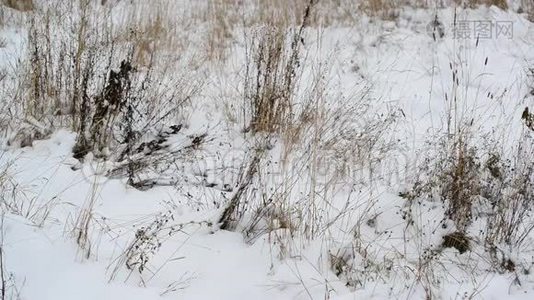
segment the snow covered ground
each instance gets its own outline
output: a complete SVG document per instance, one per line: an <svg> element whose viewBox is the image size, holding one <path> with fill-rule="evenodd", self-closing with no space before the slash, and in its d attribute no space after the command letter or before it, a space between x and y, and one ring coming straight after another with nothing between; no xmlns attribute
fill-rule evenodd
<svg viewBox="0 0 534 300"><path fill-rule="evenodd" d="M377 119L388 125L376 143L384 143L382 150L364 157L349 168L350 176L326 183L310 180L313 148L298 147L289 158L283 157L284 142L274 137L260 165L261 178L246 193L264 198L287 197L288 210L302 217L302 228L313 228L312 238L284 223L284 216L259 218L259 224L250 224L255 219L249 211L234 231L221 230L217 224L225 206L238 188L240 177L229 168L241 166L252 150L256 138L242 134L239 83L244 65L244 38L237 29L225 63L190 67L207 78L188 111L186 129L171 140L172 147L186 147L191 134L206 133L208 142L203 145L197 160L180 162L179 184L139 190L128 185L125 178L110 178L102 171L109 166L90 156L82 163L72 157L77 135L64 127L27 147L8 146L8 136L1 143L0 161L2 269L7 299L413 299L534 299L534 234L530 233L520 247L503 250L516 266L509 272L494 272L484 247L485 218L475 219L468 229L472 250L462 253L453 248L439 248L444 235L454 232L450 220L444 222L445 206L433 199L409 206L400 194L415 184L415 171L428 165L429 143L437 134L456 128L447 122L453 104L454 124L468 123L480 133L473 143L481 148L491 143L487 133L504 149L512 149L526 129L521 119L525 106L534 109L533 80L528 71L534 67L534 24L521 14L492 7L472 9L403 9L393 22L361 16L353 25L305 29L303 86L318 74L325 77L326 107L341 108L365 95L372 105L358 110L356 125L376 124L367 120ZM12 65L24 56L25 29L5 27L0 32L0 75L15 76ZM492 37L476 38L474 31L463 38L455 37L454 20L473 26L478 22L490 22ZM336 166L345 162L321 152L322 179L338 176ZM432 35L428 25L437 15L446 35ZM353 147L349 133L341 147ZM5 84L0 99L10 98ZM407 209L416 219L407 222ZM339 130L359 128L344 124Z"/></svg>

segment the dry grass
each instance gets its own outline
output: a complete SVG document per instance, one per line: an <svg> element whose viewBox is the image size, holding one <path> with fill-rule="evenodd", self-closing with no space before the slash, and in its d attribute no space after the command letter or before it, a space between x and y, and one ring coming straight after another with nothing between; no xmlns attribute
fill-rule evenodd
<svg viewBox="0 0 534 300"><path fill-rule="evenodd" d="M25 85L25 90L19 93L26 117L31 117L48 126L70 126L76 130L80 123L80 107L83 97L88 96L90 87L98 81L95 67L99 64L105 64L107 59L111 55L109 47L99 45L110 45L110 25L102 16L110 16L102 8L93 6L92 1L80 0L69 5L59 3L55 7L53 2L48 6L41 7L38 14L30 21L27 65L21 66L26 73L21 80Z"/></svg>
<svg viewBox="0 0 534 300"><path fill-rule="evenodd" d="M479 164L477 160L475 149L470 146L465 135L459 135L458 139L453 142L450 155L447 159L446 167L443 170L441 197L448 203L447 216L454 221L458 230L465 231L472 219L472 206L476 197L480 192L480 183Z"/></svg>
<svg viewBox="0 0 534 300"><path fill-rule="evenodd" d="M388 20L392 20L396 19L398 14L398 10L400 6L397 1L383 0L363 0L360 6L360 9L369 16L378 17L382 19Z"/></svg>
<svg viewBox="0 0 534 300"><path fill-rule="evenodd" d="M232 13L234 11L240 9L239 5L235 1L221 0L210 0L206 11L208 20L207 25L207 30L205 38L205 48L207 60L211 62L224 62L228 54L228 48L230 43L233 39L233 29L241 22L237 15Z"/></svg>
<svg viewBox="0 0 534 300"><path fill-rule="evenodd" d="M134 235L132 239L123 251L111 263L108 267L110 275L109 281L115 280L122 272L126 266L126 275L124 280L127 281L134 272L138 274L140 279L139 284L145 286L147 282L154 278L167 264L177 259L174 255L180 250L181 246L174 250L173 254L157 266L152 263L152 259L157 255L160 248L165 246L164 242L179 234L184 234L184 244L191 236L187 233L186 228L194 227L201 228L208 228L212 226L211 222L199 221L201 222L192 221L185 223L176 223L173 211L165 211L154 216L152 221L132 226L137 229L133 231ZM173 289L171 284L164 293L171 292ZM176 282L173 284L180 284Z"/></svg>
<svg viewBox="0 0 534 300"><path fill-rule="evenodd" d="M308 240L323 236L328 228L340 220L346 211L342 209L338 216L328 215L331 203L330 197L336 194L339 189L358 180L368 180L357 171L373 167L388 153L392 145L388 142L389 130L396 119L394 111L389 111L379 114L365 87L349 97L328 93L328 82L329 74L326 67L318 66L311 80L307 81L305 91L293 96L296 104L292 111L293 116L285 123L282 131L267 131L257 132L255 137L262 142L256 147L262 154L260 158L251 159L253 166L245 164L242 169L244 172L238 184L240 190L233 195L221 221L223 229L242 229L248 239L253 240L266 233L280 248L280 256L284 256L297 242L292 237L303 237ZM276 137L283 141L280 156L271 154L269 137ZM352 197L348 197L346 207L354 205Z"/></svg>
<svg viewBox="0 0 534 300"><path fill-rule="evenodd" d="M456 4L464 6L464 7L475 8L482 5L489 6L496 6L500 8L500 9L507 10L508 8L508 2L505 0L458 0L454 0Z"/></svg>
<svg viewBox="0 0 534 300"><path fill-rule="evenodd" d="M404 4L400 1L366 0L354 4L347 1L308 1L257 0L251 16L233 12L246 5L243 1L212 0L185 25L172 16L170 1L138 2L122 15L123 23L111 24L112 13L108 8L95 7L87 0L80 0L74 5L48 9L34 19L30 29L30 48L25 80L18 95L26 118L48 127L71 127L79 133L78 148L74 151L80 160L90 151L118 163L112 171L128 178L128 183L139 188L148 188L158 184L155 179L139 180L138 171L152 166L170 165L185 157L162 151L169 136L162 135L169 116L175 117L197 91L198 85L161 66L169 62L163 54L186 51L190 40L177 38L180 29L201 24L208 26L202 41L202 63L224 62L238 25L258 29L248 41L244 97L250 116L245 125L259 141L249 159L244 161L236 187L219 220L221 230L242 230L251 239L265 233L287 250L294 236L301 236L308 240L324 237L327 231L341 220L357 197L350 195L340 212L332 216L332 199L341 185L348 186L356 181L355 170L368 169L371 174L375 165L388 155L390 148L389 131L397 117L391 110L378 117L365 90L345 101L326 93L329 73L319 70L305 88L299 85L304 54L301 49L305 27L351 21L356 9L372 17L394 20ZM462 252L467 251L464 239L458 246L458 236L464 237L473 217L474 200L487 191L486 197L496 199L486 241L492 247L500 243L519 245L534 227L525 222L532 197L532 169L521 168L532 160L532 154L520 157L513 171L487 167L501 187L489 190L483 180L485 175L478 150L473 147L468 132L455 127L443 142L437 145L439 155L427 175L428 181L419 183L407 196L410 200L438 195L446 207L446 216L454 221L459 233L445 238L444 247L455 247ZM393 260L378 261L354 234L353 244L330 255L331 267L354 287L391 272ZM160 237L172 234L175 229L166 226L170 215L162 215L146 227L136 231L131 243L118 259L112 279L124 265L131 272L143 273L161 246ZM95 188L77 216L74 233L84 257L90 257L93 210L98 195ZM419 263L419 280L428 284L428 296L436 280L431 273L433 258L423 257ZM272 137L280 138L283 147L281 158L269 158ZM506 10L503 1L469 1L468 5L496 5ZM269 165L280 166L273 181L268 183ZM144 133L159 131L153 140L143 142ZM35 218L19 207L7 207L12 211ZM525 122L529 128L534 122L527 110ZM202 142L206 135L189 137ZM358 258L364 263L366 270L359 269ZM66 32L54 33L61 27L70 28ZM370 272L374 278L366 278L363 272ZM168 80L169 74L181 79ZM429 4L416 1L421 7Z"/></svg>
<svg viewBox="0 0 534 300"><path fill-rule="evenodd" d="M252 119L249 128L255 132L280 132L289 125L292 106L292 99L294 91L294 83L293 78L296 65L290 61L291 57L291 50L286 46L287 41L285 32L279 28L273 29L269 27L264 27L257 34L257 40L252 42L252 64L248 67L253 70L247 81L246 101L250 102Z"/></svg>
<svg viewBox="0 0 534 300"><path fill-rule="evenodd" d="M78 248L81 258L89 259L92 253L91 235L92 233L91 231L93 227L93 217L94 213L93 210L97 200L99 196L99 187L96 182L92 184L90 193L87 198L85 202L78 213L72 232L73 235L79 248Z"/></svg>
<svg viewBox="0 0 534 300"><path fill-rule="evenodd" d="M180 10L176 2L167 0L149 1L134 1L129 5L120 4L119 8L124 12L115 11L116 16L120 21L114 30L113 39L119 44L134 44L133 64L137 66L147 67L153 63L152 58L165 54L174 53L179 56L189 46L189 42L185 39L180 38L180 29L186 25L178 22L182 16L178 15Z"/></svg>
<svg viewBox="0 0 534 300"><path fill-rule="evenodd" d="M411 201L418 199L425 198L432 200L436 194L446 206L445 217L454 221L457 230L464 232L472 222L472 207L479 196L481 192L482 180L481 164L479 159L477 150L470 141L472 137L465 130L455 135L444 138L433 146L439 149L430 152L434 153L425 159L424 164L418 172L422 173L415 176L418 180L414 185L412 190L406 193L401 193L401 196Z"/></svg>
<svg viewBox="0 0 534 300"><path fill-rule="evenodd" d="M2 4L12 9L24 12L33 10L34 8L34 4L32 0L3 0Z"/></svg>
<svg viewBox="0 0 534 300"><path fill-rule="evenodd" d="M0 165L0 210L25 218L38 227L44 226L49 217L52 210L56 205L59 200L59 196L54 196L47 200L43 199L40 194L31 190L30 184L26 185L19 183L12 174L12 169L15 162L13 159ZM2 155L0 153L0 159L3 159Z"/></svg>
<svg viewBox="0 0 534 300"><path fill-rule="evenodd" d="M527 14L528 19L532 22L534 22L534 2L529 0L521 0L521 5L520 7L523 12Z"/></svg>
<svg viewBox="0 0 534 300"><path fill-rule="evenodd" d="M222 230L234 230L237 226L248 209L249 196L248 192L257 177L257 174L264 151L261 148L256 150L252 157L244 161L244 166L241 168L238 180L238 185L236 191L234 192L227 205L218 221Z"/></svg>
<svg viewBox="0 0 534 300"><path fill-rule="evenodd" d="M27 55L18 67L20 75L7 92L13 101L9 111L12 118L30 126L15 128L11 144L31 145L31 140L43 138L56 128L67 127L80 134L76 151L81 159L89 150L100 156L107 156L107 149L117 147L114 139L125 137L124 124L128 109L135 109L134 116L140 128L132 128L146 133L150 130L162 128L167 119L181 117L182 108L199 87L191 71L180 73L175 70L181 53L173 54L178 46L174 37L176 26L164 1L148 4L136 3L124 7L102 6L94 1L78 0L73 2L51 1L37 7L37 11L29 21L29 31ZM125 77L112 76L120 69L124 62L128 63L130 71ZM110 80L118 80L118 84L110 84ZM130 137L137 136L137 130Z"/></svg>
<svg viewBox="0 0 534 300"><path fill-rule="evenodd" d="M488 158L485 165L488 173L485 177L484 196L491 204L492 212L488 221L488 227L486 241L488 244L493 246L503 244L520 247L534 228L531 212L534 205L534 168L531 163L534 156L534 149L532 146L533 134L526 129L515 148L515 153L512 153L511 158L506 159L506 154L502 153L492 153Z"/></svg>
<svg viewBox="0 0 534 300"><path fill-rule="evenodd" d="M301 59L301 45L305 28L309 25L310 17L314 8L315 0L310 0L304 10L302 20L298 27L293 30L286 30L286 28L275 23L269 23L262 27L255 33L250 45L247 59L245 85L245 102L250 105L251 120L248 128L254 132L280 133L289 129L293 121L292 109L295 104L294 99L296 92L296 85L299 80Z"/></svg>

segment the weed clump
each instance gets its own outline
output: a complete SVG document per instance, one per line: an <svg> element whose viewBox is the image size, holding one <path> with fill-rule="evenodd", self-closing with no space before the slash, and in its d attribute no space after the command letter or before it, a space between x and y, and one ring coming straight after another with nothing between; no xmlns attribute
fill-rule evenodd
<svg viewBox="0 0 534 300"><path fill-rule="evenodd" d="M78 141L73 150L74 158L81 159L90 151L96 151L101 152L107 144L108 135L106 134L108 126L112 123L114 118L122 111L127 102L126 95L129 91L131 84L130 76L133 70L132 64L124 59L121 63L119 72L111 70L108 77L107 83L101 95L97 97L94 102L95 110L89 129L90 137L87 137L86 128L88 121L85 111L83 114L85 116L81 119L81 123ZM89 103L87 97L85 97L81 107L88 109Z"/></svg>
<svg viewBox="0 0 534 300"><path fill-rule="evenodd" d="M300 64L300 46L303 41L304 28L308 27L311 11L316 1L310 0L305 9L300 27L291 33L286 32L285 28L272 24L266 24L258 33L250 48L250 56L247 65L247 71L245 83L245 100L250 103L251 119L249 128L254 132L280 133L291 125L293 116L292 112L298 72Z"/></svg>

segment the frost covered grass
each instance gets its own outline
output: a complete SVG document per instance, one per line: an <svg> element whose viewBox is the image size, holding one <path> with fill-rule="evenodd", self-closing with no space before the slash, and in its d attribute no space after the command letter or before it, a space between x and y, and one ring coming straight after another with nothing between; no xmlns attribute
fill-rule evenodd
<svg viewBox="0 0 534 300"><path fill-rule="evenodd" d="M2 211L1 274L14 274L1 282L10 288L10 299L213 299L368 299L531 298L534 285L531 269L534 248L533 95L534 36L525 1L313 1L217 0L195 1L34 1L30 10L8 8L1 10L0 51L0 146L0 207ZM483 20L513 24L513 36L456 38L452 31L464 24Z"/></svg>

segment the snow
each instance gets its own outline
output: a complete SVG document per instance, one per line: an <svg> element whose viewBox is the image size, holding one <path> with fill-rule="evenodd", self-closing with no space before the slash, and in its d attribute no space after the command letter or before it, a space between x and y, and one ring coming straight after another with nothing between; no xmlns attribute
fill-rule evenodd
<svg viewBox="0 0 534 300"><path fill-rule="evenodd" d="M17 198L13 199L6 190L2 199L18 207L17 211L2 211L2 244L5 271L12 275L21 299L336 299L423 299L427 291L415 280L428 265L420 264L423 248L440 244L442 236L453 231L451 224L445 230L440 222L445 210L440 203L430 201L414 208L420 217L417 230L406 226L402 213L406 206L398 192L412 183L406 172L423 164L424 145L429 135L446 128L447 97L456 91L461 108L458 112L462 121L471 120L484 132L496 131L505 147L516 141L521 128L520 117L524 107L534 105L526 80L526 70L534 65L534 24L516 13L481 7L475 10L460 10L459 17L468 20L496 20L513 22L514 35L512 39L456 40L449 35L435 42L426 32L425 27L435 12L405 8L397 21L373 21L365 17L352 27L308 29L306 47L307 61L327 63L330 77L328 95L341 96L368 89L376 104L370 114L379 114L392 107L399 107L403 115L389 137L397 146L394 159L378 166L377 182L367 185L338 183L335 189L324 193L332 203L321 203L317 206L325 210L324 222L335 224L321 237L311 241L291 234L279 224L259 224L276 228L249 236L240 233L219 230L216 225L229 194L220 187L235 181L237 175L228 170L214 171L218 167L238 166L251 146L239 130L239 126L225 121L225 112L242 119L237 108L241 100L235 86L243 63L243 44L236 43L225 66L207 68L211 75L188 120L188 132L204 132L213 138L202 151L203 163L184 163L184 184L178 188L164 186L142 191L129 187L124 179L107 178L101 161L89 158L82 165L71 156L77 135L65 129L58 130L45 140L34 141L31 147L4 147L0 156L0 175L4 165L16 184ZM453 249L444 249L439 263L430 262L434 278L418 279L439 282L439 298L530 299L534 297L534 274L501 274L482 272L490 267L481 257L484 242L476 239L474 250L464 255ZM127 269L119 260L140 230L154 225L154 220L168 220L152 242L157 245L143 274ZM351 258L359 268L352 273L366 283L352 288L330 268L329 253L342 252L354 242L352 229L357 227L364 250ZM8 45L0 50L0 71L8 72L13 53L22 47L22 31L3 29L0 35ZM87 249L80 249L76 243L77 216L94 201L88 234L90 243ZM305 172L297 165L267 184L282 189ZM267 155L272 163L281 163L282 141L274 141L275 145ZM309 187L300 186L290 192L292 203L304 208L302 193ZM436 12L445 25L453 22L454 9L441 9ZM533 265L531 250L511 254L526 265ZM185 134L169 141L178 149L189 142ZM451 85L451 66L459 72L458 86ZM217 183L217 189L204 188L204 181ZM305 70L303 82L312 77L314 70ZM474 237L483 224L475 224L472 229ZM304 158L309 149L298 149ZM374 223L356 224L359 219ZM360 180L368 174L356 173ZM292 162L303 163L297 156Z"/></svg>

